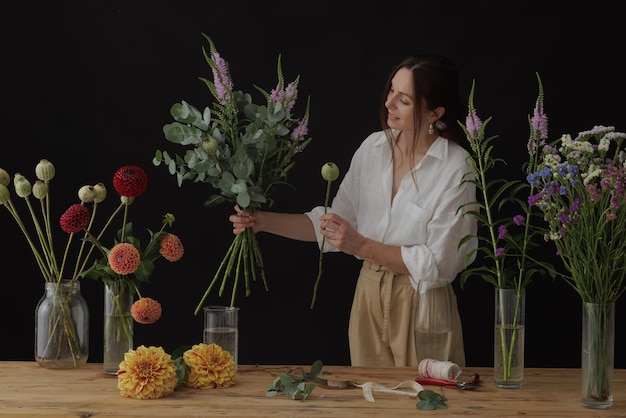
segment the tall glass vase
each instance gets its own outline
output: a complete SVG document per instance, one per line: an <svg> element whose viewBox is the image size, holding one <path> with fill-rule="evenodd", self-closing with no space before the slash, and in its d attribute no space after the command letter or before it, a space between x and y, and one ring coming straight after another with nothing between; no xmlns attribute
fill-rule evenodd
<svg viewBox="0 0 626 418"><path fill-rule="evenodd" d="M59 282L45 282L45 294L39 301L35 310L35 343L34 352L36 361L40 366L50 369L72 369L81 367L87 362L89 351L89 314L87 304L80 291L80 282L68 280L63 280Z"/></svg>
<svg viewBox="0 0 626 418"><path fill-rule="evenodd" d="M124 354L129 350L133 348L133 319L130 311L134 301L134 297L129 288L120 279L109 284L105 284L104 301L104 334L103 361L104 373L110 375L116 375L119 368L119 364L124 360Z"/></svg>
<svg viewBox="0 0 626 418"><path fill-rule="evenodd" d="M434 359L442 361L450 360L452 341L453 315L453 300L448 288L449 283L419 281L418 290L418 304L415 311L414 339L418 363L425 359Z"/></svg>
<svg viewBox="0 0 626 418"><path fill-rule="evenodd" d="M582 405L587 408L598 409L607 409L612 408L613 402L614 343L615 329L615 303L603 304L596 304L583 302L582 317L582 355L581 362L582 384Z"/></svg>
<svg viewBox="0 0 626 418"><path fill-rule="evenodd" d="M518 290L514 289L503 289L495 288L495 316L494 339L494 374L495 386L499 388L519 388L523 386L524 372L524 347L525 325L525 289Z"/></svg>

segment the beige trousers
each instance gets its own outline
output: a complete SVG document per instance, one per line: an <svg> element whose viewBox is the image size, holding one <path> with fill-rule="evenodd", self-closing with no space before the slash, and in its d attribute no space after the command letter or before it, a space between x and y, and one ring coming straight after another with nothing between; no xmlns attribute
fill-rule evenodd
<svg viewBox="0 0 626 418"><path fill-rule="evenodd" d="M382 266L365 260L361 269L355 291L348 331L351 362L352 366L394 366L401 367L418 365L414 336L415 314L419 301L419 296L412 286L408 276L396 274ZM449 283L447 287L453 303L453 333L451 349L446 358L437 359L451 361L462 367L466 366L461 323L456 297L452 287Z"/></svg>

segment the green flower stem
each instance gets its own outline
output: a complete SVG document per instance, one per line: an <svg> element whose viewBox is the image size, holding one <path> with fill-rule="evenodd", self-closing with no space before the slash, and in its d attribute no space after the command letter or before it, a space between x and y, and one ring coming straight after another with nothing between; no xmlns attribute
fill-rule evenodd
<svg viewBox="0 0 626 418"><path fill-rule="evenodd" d="M48 339L47 344L43 352L47 353L52 343L56 344L56 353L60 354L62 349L60 345L64 342L62 338L54 338L58 332L58 327L63 326L63 333L67 339L68 347L72 355L75 368L77 365L76 359L80 354L80 343L76 334L75 323L72 319L71 303L73 289L69 289L66 298L63 298L63 286L60 281L55 290L53 297L53 304L52 313L49 318L50 323L48 327Z"/></svg>
<svg viewBox="0 0 626 418"><path fill-rule="evenodd" d="M322 272L323 250L324 250L325 240L326 236L323 236L322 241L320 248L318 263L318 274L314 286L313 296L311 302L310 309L313 309L316 299L318 286L321 278ZM326 192L324 207L324 214L326 214L328 207L332 181L327 181L327 185Z"/></svg>
<svg viewBox="0 0 626 418"><path fill-rule="evenodd" d="M518 332L517 325L518 327L521 300L522 296L521 290L516 289L515 308L515 313L513 318L511 340L509 345L507 348L507 343L506 334L507 328L503 326L500 329L501 339L500 337L501 347L501 351L503 354L503 381L510 381L512 376L512 366ZM500 318L506 318L506 312L504 300L506 298L500 297L499 300Z"/></svg>
<svg viewBox="0 0 626 418"><path fill-rule="evenodd" d="M588 374L586 392L585 394L587 398L600 401L608 399L610 395L610 383L608 374L610 360L607 355L608 335L607 327L609 326L610 304L585 304L585 308L590 319L590 326L591 337L588 347L583 347L584 350L588 348L588 351L583 351L583 355L587 356L587 372Z"/></svg>
<svg viewBox="0 0 626 418"><path fill-rule="evenodd" d="M194 315L198 314L207 298L214 286L221 277L221 284L218 293L220 297L222 296L229 278L234 269L234 280L230 302L230 306L234 306L236 293L240 277L243 271L246 296L251 293L250 284L250 275L255 282L256 280L256 268L260 269L265 289L268 290L262 257L256 236L251 228L247 228L243 233L236 235L220 264L220 265L202 298L196 307Z"/></svg>
<svg viewBox="0 0 626 418"><path fill-rule="evenodd" d="M122 283L116 282L111 285L111 304L112 302L111 314L106 316L105 325L105 335L111 335L110 328L113 327L118 331L115 333L116 341L120 342L123 338L130 341L133 337L133 332L130 325L132 320L132 317L130 313L130 306L126 306L125 301L127 296L126 292L127 292L125 285Z"/></svg>
<svg viewBox="0 0 626 418"><path fill-rule="evenodd" d="M4 205L12 216L16 222L26 238L29 245L34 255L38 265L44 277L45 281L51 281L51 273L43 259L41 254L35 245L30 236L21 218L15 209L11 201L9 200Z"/></svg>

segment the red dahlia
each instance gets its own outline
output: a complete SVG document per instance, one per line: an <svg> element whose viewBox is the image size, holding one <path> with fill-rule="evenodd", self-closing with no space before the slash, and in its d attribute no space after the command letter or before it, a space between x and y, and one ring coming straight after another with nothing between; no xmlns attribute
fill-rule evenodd
<svg viewBox="0 0 626 418"><path fill-rule="evenodd" d="M146 190L148 181L147 175L144 170L136 166L124 166L117 170L113 178L113 186L120 196L129 197L136 197L142 194Z"/></svg>
<svg viewBox="0 0 626 418"><path fill-rule="evenodd" d="M87 226L90 217L89 210L85 206L78 204L73 204L63 213L60 219L60 224L62 229L67 233L75 233L80 231Z"/></svg>

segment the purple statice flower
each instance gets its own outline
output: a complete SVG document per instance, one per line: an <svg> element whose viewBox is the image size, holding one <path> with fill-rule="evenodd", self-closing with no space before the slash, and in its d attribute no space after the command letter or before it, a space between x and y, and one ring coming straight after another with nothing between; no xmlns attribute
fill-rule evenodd
<svg viewBox="0 0 626 418"><path fill-rule="evenodd" d="M500 248L497 248L496 253L495 252L496 257L499 257L503 255L505 251L506 250L502 247L498 247Z"/></svg>
<svg viewBox="0 0 626 418"><path fill-rule="evenodd" d="M560 194L561 186L558 182L551 182L546 189L550 195L553 195Z"/></svg>
<svg viewBox="0 0 626 418"><path fill-rule="evenodd" d="M542 194L540 191L538 194L532 195L528 197L528 204L532 206L533 206L537 205L537 201L538 203L542 198Z"/></svg>
<svg viewBox="0 0 626 418"><path fill-rule="evenodd" d="M222 105L226 105L231 99L233 84L228 73L227 66L225 61L218 52L211 53L211 59L215 64L215 68L212 68L214 83L215 88L218 100Z"/></svg>
<svg viewBox="0 0 626 418"><path fill-rule="evenodd" d="M595 202L601 200L602 196L602 191L594 184L588 184L587 186L586 184L586 189L589 194L590 200L591 202Z"/></svg>
<svg viewBox="0 0 626 418"><path fill-rule="evenodd" d="M508 232L507 228L503 225L500 225L498 228L498 239L503 239L506 235Z"/></svg>
<svg viewBox="0 0 626 418"><path fill-rule="evenodd" d="M518 226L522 225L525 220L525 217L522 215L515 215L513 218L513 222Z"/></svg>
<svg viewBox="0 0 626 418"><path fill-rule="evenodd" d="M537 186L541 184L541 179L546 179L550 177L552 173L550 169L547 167L543 167L541 170L534 173L529 174L527 177L527 181L530 185L535 186Z"/></svg>
<svg viewBox="0 0 626 418"><path fill-rule="evenodd" d="M564 224L571 220L569 214L565 213L561 213L559 217L559 221Z"/></svg>
<svg viewBox="0 0 626 418"><path fill-rule="evenodd" d="M580 197L576 197L569 210L572 214L578 211L580 207L581 198Z"/></svg>
<svg viewBox="0 0 626 418"><path fill-rule="evenodd" d="M608 209L606 213L606 215L605 222L609 222L615 220L617 217L616 213L614 209Z"/></svg>
<svg viewBox="0 0 626 418"><path fill-rule="evenodd" d="M466 127L470 136L473 138L477 136L481 130L482 122L479 118L476 113L475 108L471 107L469 112L466 118Z"/></svg>
<svg viewBox="0 0 626 418"><path fill-rule="evenodd" d="M294 141L300 141L304 140L304 138L308 133L308 118L304 118L294 129L291 134L290 138Z"/></svg>

